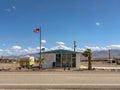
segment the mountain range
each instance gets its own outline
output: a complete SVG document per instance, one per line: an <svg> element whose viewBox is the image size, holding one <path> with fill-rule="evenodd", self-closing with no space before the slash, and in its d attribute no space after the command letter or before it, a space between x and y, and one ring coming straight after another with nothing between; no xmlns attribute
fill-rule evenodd
<svg viewBox="0 0 120 90"><path fill-rule="evenodd" d="M95 51L92 53L92 57L95 58L110 58L108 57L113 58L120 58L120 50L113 49L109 51L107 50ZM28 55L30 56L39 57L39 54L37 53L32 53L34 54L29 54L16 56L15 55L7 56L3 56L6 58L17 58ZM83 58L82 54L81 57L82 58Z"/></svg>
<svg viewBox="0 0 120 90"><path fill-rule="evenodd" d="M113 50L109 50L95 51L93 53L93 58L120 58L120 50L112 49Z"/></svg>

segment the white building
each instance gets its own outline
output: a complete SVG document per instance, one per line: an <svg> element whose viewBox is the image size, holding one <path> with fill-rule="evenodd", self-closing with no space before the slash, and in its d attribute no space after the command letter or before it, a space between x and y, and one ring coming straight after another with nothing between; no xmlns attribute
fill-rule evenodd
<svg viewBox="0 0 120 90"><path fill-rule="evenodd" d="M79 68L80 66L80 53L72 51L59 49L60 50L55 50L42 53L42 56L44 59L42 66L44 68L62 67L68 66L69 67L74 67Z"/></svg>

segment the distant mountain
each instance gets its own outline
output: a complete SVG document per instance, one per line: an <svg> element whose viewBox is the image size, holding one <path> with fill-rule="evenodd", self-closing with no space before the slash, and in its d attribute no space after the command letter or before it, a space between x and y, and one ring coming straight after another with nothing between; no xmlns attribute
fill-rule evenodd
<svg viewBox="0 0 120 90"><path fill-rule="evenodd" d="M96 51L93 52L93 57L96 58L109 58L109 53L110 55L110 57L113 58L120 58L120 50L118 50L112 49L111 51L110 49L110 53L108 50Z"/></svg>
<svg viewBox="0 0 120 90"><path fill-rule="evenodd" d="M120 58L120 50L112 49L111 51L110 49L110 53L108 50L94 51L92 54L92 57L95 58L109 58L109 52L110 54L110 58ZM85 57L81 55L81 58L83 58Z"/></svg>
<svg viewBox="0 0 120 90"><path fill-rule="evenodd" d="M100 51L95 51L93 52L93 56L91 57L96 58L109 58L109 51L107 50L102 50ZM110 57L113 58L120 58L120 50L117 50L113 49L111 50L110 51ZM7 58L19 58L20 57L29 55L30 56L39 57L39 53L32 53L34 54L29 54L17 56L13 55L15 56L11 55L13 56L4 56ZM81 57L82 58L83 58L82 54Z"/></svg>
<svg viewBox="0 0 120 90"><path fill-rule="evenodd" d="M18 58L20 56L11 55L9 56L4 56L1 58Z"/></svg>
<svg viewBox="0 0 120 90"><path fill-rule="evenodd" d="M34 53L32 54L21 55L17 56L13 55L8 56L4 56L4 58L18 58L26 56L32 56L37 57L41 56L37 53Z"/></svg>

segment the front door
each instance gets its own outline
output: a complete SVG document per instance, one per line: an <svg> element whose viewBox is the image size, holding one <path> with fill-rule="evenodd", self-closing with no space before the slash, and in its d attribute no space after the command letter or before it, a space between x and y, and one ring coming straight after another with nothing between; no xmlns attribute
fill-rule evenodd
<svg viewBox="0 0 120 90"><path fill-rule="evenodd" d="M61 67L61 54L56 54L56 67Z"/></svg>
<svg viewBox="0 0 120 90"><path fill-rule="evenodd" d="M62 64L63 68L64 66L71 67L71 54L62 54Z"/></svg>

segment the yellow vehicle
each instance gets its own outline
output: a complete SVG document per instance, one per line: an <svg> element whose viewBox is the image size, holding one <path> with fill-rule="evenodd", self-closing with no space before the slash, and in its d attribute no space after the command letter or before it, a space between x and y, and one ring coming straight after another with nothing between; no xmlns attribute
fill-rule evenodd
<svg viewBox="0 0 120 90"><path fill-rule="evenodd" d="M19 63L20 67L23 68L25 67L28 68L28 69L33 67L35 63L35 61L34 57L28 56L29 57L24 57L20 58Z"/></svg>

